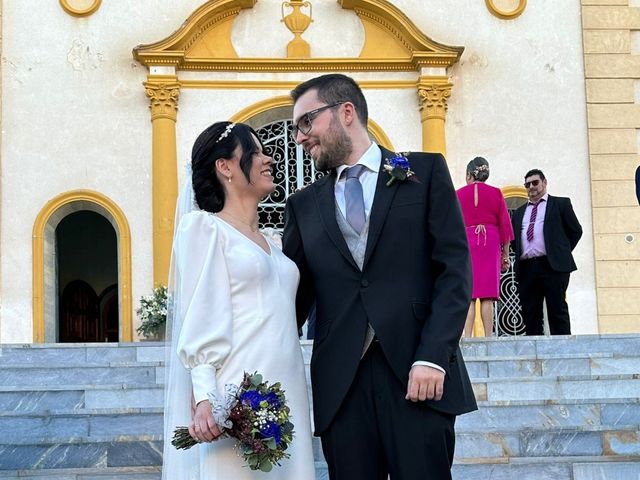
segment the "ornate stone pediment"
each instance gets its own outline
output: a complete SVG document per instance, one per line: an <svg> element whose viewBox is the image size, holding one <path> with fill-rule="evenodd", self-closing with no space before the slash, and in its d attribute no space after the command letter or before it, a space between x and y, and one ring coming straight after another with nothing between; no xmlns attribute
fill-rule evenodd
<svg viewBox="0 0 640 480"><path fill-rule="evenodd" d="M395 6L384 0L336 0L343 9L353 11L359 18L364 28L365 36L363 46L358 57L263 58L239 57L233 45L231 35L234 22L243 9L251 9L258 0L211 0L193 12L180 28L164 40L152 44L136 46L133 52L135 59L148 67L170 66L180 70L278 72L317 71L418 71L425 67L445 68L457 62L464 47L448 46L434 41L420 31L410 19ZM315 28L322 28L322 22L316 21ZM328 36L336 33L328 31Z"/></svg>

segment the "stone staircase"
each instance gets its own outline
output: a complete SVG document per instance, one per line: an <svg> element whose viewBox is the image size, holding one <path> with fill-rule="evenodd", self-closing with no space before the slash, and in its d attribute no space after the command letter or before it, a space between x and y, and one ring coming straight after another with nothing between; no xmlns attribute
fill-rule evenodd
<svg viewBox="0 0 640 480"><path fill-rule="evenodd" d="M478 339L464 340L462 347L481 410L460 417L457 422L457 439L454 478L493 480L614 480L640 479L640 335L611 335L601 336ZM164 348L160 343L144 342L123 344L5 345L0 350L0 479L107 480L159 480L162 445L162 393ZM315 439L318 480L328 478L317 439ZM308 361L311 345L304 342L303 351Z"/></svg>

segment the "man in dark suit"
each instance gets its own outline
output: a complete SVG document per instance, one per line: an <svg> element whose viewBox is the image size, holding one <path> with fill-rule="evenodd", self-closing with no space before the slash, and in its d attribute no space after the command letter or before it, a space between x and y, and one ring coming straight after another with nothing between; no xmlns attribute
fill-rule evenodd
<svg viewBox="0 0 640 480"><path fill-rule="evenodd" d="M571 272L577 269L572 252L582 235L582 229L574 212L569 198L552 196L547 193L547 181L542 171L535 169L525 174L525 184L529 201L513 212L512 221L515 237L513 243L515 255L515 270L522 309L523 318L527 335L543 335L543 301L546 300L549 327L551 335L571 333L568 306L565 298Z"/></svg>
<svg viewBox="0 0 640 480"><path fill-rule="evenodd" d="M471 281L468 249L462 215L444 158L439 154L416 153L402 156L381 148L370 140L367 129L367 105L359 86L348 76L334 74L313 78L292 90L294 138L312 156L317 168L328 174L288 199L283 244L285 253L297 263L301 275L297 299L298 319L304 321L314 299L316 307L315 341L311 363L315 433L320 436L331 480L386 480L389 473L393 480L450 479L455 437L455 416L478 408L458 345L468 308Z"/></svg>

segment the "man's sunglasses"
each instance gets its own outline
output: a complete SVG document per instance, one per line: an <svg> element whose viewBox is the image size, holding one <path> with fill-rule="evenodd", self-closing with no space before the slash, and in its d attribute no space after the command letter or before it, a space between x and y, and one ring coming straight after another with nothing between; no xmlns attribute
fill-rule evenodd
<svg viewBox="0 0 640 480"><path fill-rule="evenodd" d="M292 125L291 133L294 139L296 138L299 132L305 135L309 134L312 128L312 122L315 117L324 110L332 108L340 105L346 102L338 102L323 106L305 113L301 116L298 122L293 126Z"/></svg>
<svg viewBox="0 0 640 480"><path fill-rule="evenodd" d="M537 179L535 180L534 180L527 182L524 183L525 188L529 188L531 186L537 187L539 185L540 181L541 180Z"/></svg>

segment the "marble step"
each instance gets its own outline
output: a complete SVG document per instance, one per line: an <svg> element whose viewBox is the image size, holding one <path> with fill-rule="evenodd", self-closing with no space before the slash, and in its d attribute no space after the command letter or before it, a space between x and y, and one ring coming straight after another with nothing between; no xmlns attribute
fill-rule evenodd
<svg viewBox="0 0 640 480"><path fill-rule="evenodd" d="M495 377L554 377L572 375L592 375L597 376L615 374L626 374L631 375L640 373L640 356L622 356L610 354L593 354L588 357L577 354L569 354L569 356L561 357L548 357L540 358L533 356L512 356L500 357L496 356L478 357L472 357L465 359L468 372L472 379Z"/></svg>
<svg viewBox="0 0 640 480"><path fill-rule="evenodd" d="M605 335L587 335L538 337L526 337L474 338L461 340L461 349L465 359L469 357L502 356L542 356L555 355L559 357L570 355L610 354L625 356L636 356L640 354L640 334L607 334Z"/></svg>
<svg viewBox="0 0 640 480"><path fill-rule="evenodd" d="M640 461L604 461L600 458L575 459L563 457L555 458L546 457L541 459L526 459L526 462L518 461L507 463L463 463L454 462L452 473L454 480L482 479L491 480L630 480L640 478ZM161 480L160 467L112 467L106 468L43 469L37 470L14 470L0 471L0 479L9 480L89 480ZM325 462L316 462L316 480L329 480L327 469Z"/></svg>
<svg viewBox="0 0 640 480"><path fill-rule="evenodd" d="M135 343L89 343L67 344L6 344L0 345L0 367L25 365L54 367L72 364L79 365L87 364L106 365L115 362L164 362L165 356L165 344L161 342L137 342Z"/></svg>
<svg viewBox="0 0 640 480"><path fill-rule="evenodd" d="M567 429L588 426L594 427L623 428L640 424L640 401L637 397L620 399L560 400L553 402L547 400L527 401L495 402L486 401L479 403L479 410L458 417L456 427L458 432L511 432L523 429L534 429L538 430L560 428ZM69 409L57 404L49 408L40 408L36 410L0 410L0 431L13 431L12 427L20 428L28 425L33 432L52 431L70 431L77 435L130 434L142 432L161 434L163 407L141 408L84 408L79 401Z"/></svg>
<svg viewBox="0 0 640 480"><path fill-rule="evenodd" d="M636 459L610 461L599 457L585 457L581 458L563 457L547 457L538 459L533 458L521 459L516 459L507 463L501 462L492 463L488 462L476 463L454 463L452 470L453 480L483 479L488 480L624 480L637 480L640 476L640 462ZM328 480L328 476L324 478Z"/></svg>
<svg viewBox="0 0 640 480"><path fill-rule="evenodd" d="M127 436L140 438L145 437L152 437L161 439L163 434L163 408L153 409L125 409L83 410L71 411L67 410L38 413L0 412L0 431L16 433L0 436L0 445L13 445L46 444L62 443L72 441L82 442L103 441L105 437L116 437Z"/></svg>
<svg viewBox="0 0 640 480"><path fill-rule="evenodd" d="M162 383L164 379L164 368L157 363L137 363L133 362L110 366L56 366L48 367L18 366L4 367L0 369L0 385L27 386L58 385L71 383L90 385Z"/></svg>
<svg viewBox="0 0 640 480"><path fill-rule="evenodd" d="M144 438L132 438L124 437L103 438L96 441L83 442L37 443L30 445L0 445L0 470L59 469L125 467L137 467L160 466L162 462L162 440L152 437Z"/></svg>
<svg viewBox="0 0 640 480"><path fill-rule="evenodd" d="M108 409L131 408L163 408L163 386L155 383L147 384L86 385L61 384L57 385L17 387L9 386L0 386L0 409L5 411L16 410L35 412L53 409Z"/></svg>
<svg viewBox="0 0 640 480"><path fill-rule="evenodd" d="M153 466L151 467L118 467L96 468L51 469L11 470L0 471L0 479L5 480L116 480L161 480L161 466Z"/></svg>
<svg viewBox="0 0 640 480"><path fill-rule="evenodd" d="M473 378L473 387L476 399L480 401L519 401L554 400L607 399L640 398L640 374L617 374L615 375L572 375L553 377L535 377Z"/></svg>

